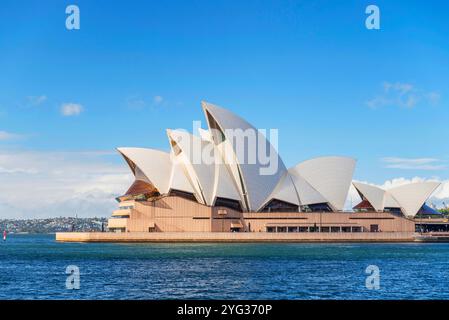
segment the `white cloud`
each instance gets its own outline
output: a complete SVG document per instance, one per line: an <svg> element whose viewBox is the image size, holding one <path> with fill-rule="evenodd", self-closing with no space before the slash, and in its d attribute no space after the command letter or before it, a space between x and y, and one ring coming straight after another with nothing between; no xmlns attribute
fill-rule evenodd
<svg viewBox="0 0 449 320"><path fill-rule="evenodd" d="M154 104L158 105L162 103L164 99L162 96L157 95L155 96L154 96L153 100Z"/></svg>
<svg viewBox="0 0 449 320"><path fill-rule="evenodd" d="M146 97L145 98L139 95L135 95L128 97L126 100L126 104L128 108L133 109L140 110L146 108L147 106L152 107L154 107L159 106L165 104L165 100L163 96L157 95L153 96L152 98Z"/></svg>
<svg viewBox="0 0 449 320"><path fill-rule="evenodd" d="M112 152L96 151L72 152L56 152L17 150L0 150L0 218L24 218L62 216L72 216L76 214L81 217L92 216L109 216L116 207L115 197L123 194L132 182L132 176L126 165L120 162L115 163L116 158L111 157Z"/></svg>
<svg viewBox="0 0 449 320"><path fill-rule="evenodd" d="M41 95L37 96L28 96L27 99L30 105L31 104L33 106L37 106L42 104L43 103L47 100L47 96L45 95Z"/></svg>
<svg viewBox="0 0 449 320"><path fill-rule="evenodd" d="M126 104L128 108L137 110L145 108L147 105L147 104L143 98L139 96L132 96L126 99Z"/></svg>
<svg viewBox="0 0 449 320"><path fill-rule="evenodd" d="M427 94L426 97L429 101L430 103L434 105L438 104L441 98L441 95L439 93L435 92L431 92Z"/></svg>
<svg viewBox="0 0 449 320"><path fill-rule="evenodd" d="M1 131L0 129L0 141L4 141L15 140L23 138L23 135L13 133L5 131Z"/></svg>
<svg viewBox="0 0 449 320"><path fill-rule="evenodd" d="M384 82L383 85L385 92L396 91L402 94L405 94L412 91L414 89L413 85L405 83L398 83L400 82L394 83Z"/></svg>
<svg viewBox="0 0 449 320"><path fill-rule="evenodd" d="M447 165L442 162L441 160L433 158L407 158L391 157L387 157L382 159L381 158L382 162L386 163L385 167L388 168L410 170L442 170L447 169Z"/></svg>
<svg viewBox="0 0 449 320"><path fill-rule="evenodd" d="M63 116L78 116L84 109L82 105L75 103L63 103L61 106L60 111Z"/></svg>
<svg viewBox="0 0 449 320"><path fill-rule="evenodd" d="M439 102L441 97L439 93L433 91L431 92L425 92L416 88L411 84L398 82L394 83L388 82L384 82L382 85L383 89L381 93L366 102L366 105L374 109L386 106L397 106L405 108L412 108L421 103L429 103L435 106Z"/></svg>
<svg viewBox="0 0 449 320"><path fill-rule="evenodd" d="M0 174L17 174L21 173L28 174L35 174L39 173L37 171L32 169L18 168L5 168L0 166Z"/></svg>
<svg viewBox="0 0 449 320"><path fill-rule="evenodd" d="M411 183L415 183L429 181L440 181L437 179L427 179L419 177L414 177L410 179L402 177L398 177L400 178L395 178L390 180L386 180L380 187L387 190L396 187Z"/></svg>

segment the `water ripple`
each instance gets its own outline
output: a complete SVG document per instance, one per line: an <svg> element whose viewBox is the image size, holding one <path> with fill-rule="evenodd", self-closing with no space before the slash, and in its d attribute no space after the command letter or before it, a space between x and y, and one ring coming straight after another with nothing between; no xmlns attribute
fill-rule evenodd
<svg viewBox="0 0 449 320"><path fill-rule="evenodd" d="M99 244L55 243L53 235L12 235L0 245L0 299L449 299L447 273L449 269L449 244L300 244ZM66 290L65 285L66 278L65 269L69 265L78 265L81 273L81 290ZM365 286L365 268L369 265L377 265L381 272L380 290L368 290Z"/></svg>

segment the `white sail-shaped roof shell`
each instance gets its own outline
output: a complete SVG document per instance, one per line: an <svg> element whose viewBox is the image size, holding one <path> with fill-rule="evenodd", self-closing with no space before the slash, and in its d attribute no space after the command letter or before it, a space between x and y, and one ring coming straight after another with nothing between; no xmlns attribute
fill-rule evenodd
<svg viewBox="0 0 449 320"><path fill-rule="evenodd" d="M178 190L191 193L194 195L195 191L193 187L187 178L186 173L184 170L182 163L178 163L178 161L173 157L173 162L171 179L169 189L172 190Z"/></svg>
<svg viewBox="0 0 449 320"><path fill-rule="evenodd" d="M310 185L324 197L334 210L340 211L343 210L344 206L351 183L356 162L355 159L344 157L334 157L324 157L312 159L301 163L291 169L306 180ZM299 195L301 200L301 192Z"/></svg>
<svg viewBox="0 0 449 320"><path fill-rule="evenodd" d="M230 168L234 182L239 186L240 195L245 201L248 210L253 211L259 211L269 196L275 188L286 171L285 167L277 152L265 136L250 124L241 118L229 111L209 103L203 102L202 104L208 123L210 131L215 129L211 126L209 114L220 128L225 137L224 141L215 141L216 144L224 143L231 147L234 152L237 167ZM269 174L264 174L268 166L260 161L259 153L270 155L270 159L276 161L276 171ZM245 144L246 152L242 155L236 140L244 141L246 134L252 135L255 139L254 144L249 145ZM248 156L252 157L255 163L251 163ZM222 147L221 150L228 150L230 147ZM255 151L250 154L248 150Z"/></svg>
<svg viewBox="0 0 449 320"><path fill-rule="evenodd" d="M202 199L202 203L209 205L213 205L214 197L214 193L215 169L216 165L213 153L211 159L205 159L201 154L208 148L213 149L214 146L198 137L186 132L178 130L167 130L167 133L171 141L175 142L182 152L178 155L174 149L173 151L177 160L183 163L185 167L185 171L188 175L189 181L192 183L197 195L199 195Z"/></svg>
<svg viewBox="0 0 449 320"><path fill-rule="evenodd" d="M296 189L299 196L299 200L301 205L307 205L323 203L328 203L328 200L315 189L297 172L293 169L289 169L289 172Z"/></svg>
<svg viewBox="0 0 449 320"><path fill-rule="evenodd" d="M266 202L267 204L270 200L275 199L280 200L288 203L300 206L300 203L296 189L291 176L288 172L285 172L284 176L283 176L274 190Z"/></svg>
<svg viewBox="0 0 449 320"><path fill-rule="evenodd" d="M425 182L411 183L385 190L378 187L357 182L353 182L354 187L367 199L376 210L381 211L385 210L387 208L397 208L401 210L406 217L414 217L427 200L440 184L439 182Z"/></svg>
<svg viewBox="0 0 449 320"><path fill-rule="evenodd" d="M242 200L237 188L221 155L218 146L215 146L212 136L209 130L198 128L199 135L204 142L208 142L205 144L208 148L212 148L212 153L214 157L215 165L215 176L213 198L213 204L217 197L240 201Z"/></svg>
<svg viewBox="0 0 449 320"><path fill-rule="evenodd" d="M382 189L378 187L371 185L358 182L353 182L354 187L358 190L357 191L365 197L373 207L376 211L383 211L384 209L385 196L386 192Z"/></svg>
<svg viewBox="0 0 449 320"><path fill-rule="evenodd" d="M226 169L239 196L241 205L244 210L249 211L249 207L247 195L246 186L241 182L243 182L240 178L241 174L240 173L241 171L236 158L231 144L224 141L215 145L217 153L216 152L217 159Z"/></svg>
<svg viewBox="0 0 449 320"><path fill-rule="evenodd" d="M384 205L384 209L387 208L399 208L401 207L397 200L389 193L387 191L385 194Z"/></svg>
<svg viewBox="0 0 449 320"><path fill-rule="evenodd" d="M404 185L387 190L388 193L397 201L401 208L405 216L414 217L419 211L426 201L439 186L441 184L438 182L433 182L429 181L425 182L412 183Z"/></svg>
<svg viewBox="0 0 449 320"><path fill-rule="evenodd" d="M134 170L133 170L135 178L135 180L140 180L151 184L151 182L141 170L138 166L135 166Z"/></svg>
<svg viewBox="0 0 449 320"><path fill-rule="evenodd" d="M201 129L203 128L198 128L198 132L202 140L205 141L212 143L213 143L213 140L211 134L209 130Z"/></svg>
<svg viewBox="0 0 449 320"><path fill-rule="evenodd" d="M153 149L141 148L118 148L117 150L124 156L131 168L131 169L136 177L136 169L132 167L135 166L141 171L137 173L137 177L141 176L143 173L147 179L147 182L150 182L162 194L168 193L172 167L169 153Z"/></svg>
<svg viewBox="0 0 449 320"><path fill-rule="evenodd" d="M217 197L224 198L239 201L241 201L241 198L227 168L224 164L219 164L218 162L216 169L217 176L216 176L214 196L214 203Z"/></svg>

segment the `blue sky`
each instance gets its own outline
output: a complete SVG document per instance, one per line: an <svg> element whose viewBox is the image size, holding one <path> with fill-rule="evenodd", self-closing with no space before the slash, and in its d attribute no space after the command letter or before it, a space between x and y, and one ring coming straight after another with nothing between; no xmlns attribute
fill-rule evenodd
<svg viewBox="0 0 449 320"><path fill-rule="evenodd" d="M279 128L280 152L288 167L311 157L336 154L355 157L358 161L355 179L381 184L390 179L415 177L449 179L449 143L448 139L449 101L449 3L442 1L178 1L3 1L0 5L0 149L5 153L60 153L105 151L107 162L123 166L120 158L107 152L119 146L136 146L168 149L165 128L191 128L193 119L204 121L199 101L204 100L229 108L259 128ZM81 12L81 29L69 31L65 27L65 8L70 4L78 5ZM365 7L376 4L381 11L381 30L365 29Z"/></svg>

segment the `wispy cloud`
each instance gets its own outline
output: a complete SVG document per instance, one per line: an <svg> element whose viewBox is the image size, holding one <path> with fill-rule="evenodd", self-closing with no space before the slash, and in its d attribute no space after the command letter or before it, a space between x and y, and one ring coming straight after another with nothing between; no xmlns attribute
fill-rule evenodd
<svg viewBox="0 0 449 320"><path fill-rule="evenodd" d="M123 193L132 181L132 175L124 163L117 162L118 158L111 157L112 151L91 151L67 152L16 150L0 150L0 203L0 218L25 218L74 215L83 216L109 216L111 212L116 206L115 197ZM22 201L25 194L27 201Z"/></svg>
<svg viewBox="0 0 449 320"><path fill-rule="evenodd" d="M426 98L428 99L430 103L434 105L438 104L441 98L441 95L439 93L435 92L430 92L426 94Z"/></svg>
<svg viewBox="0 0 449 320"><path fill-rule="evenodd" d="M21 139L24 137L23 135L0 130L0 141L9 141L14 140Z"/></svg>
<svg viewBox="0 0 449 320"><path fill-rule="evenodd" d="M60 108L60 113L64 116L76 116L80 115L83 111L84 109L82 105L81 104L73 103L63 103Z"/></svg>
<svg viewBox="0 0 449 320"><path fill-rule="evenodd" d="M38 96L28 96L27 99L28 103L33 106L38 106L42 104L46 101L47 101L47 96L45 95L40 95Z"/></svg>
<svg viewBox="0 0 449 320"><path fill-rule="evenodd" d="M164 97L160 95L156 95L152 97L143 97L139 95L135 95L128 97L126 100L126 106L131 109L140 110L144 109L148 107L157 107L164 106L168 103L167 102Z"/></svg>
<svg viewBox="0 0 449 320"><path fill-rule="evenodd" d="M164 101L164 98L162 96L158 95L157 95L153 97L153 100L154 104L159 105Z"/></svg>
<svg viewBox="0 0 449 320"><path fill-rule="evenodd" d="M126 100L126 105L128 108L137 110L144 109L147 105L146 101L141 97L137 95L133 95L135 96L128 97Z"/></svg>
<svg viewBox="0 0 449 320"><path fill-rule="evenodd" d="M39 172L33 169L17 168L18 167L10 168L5 168L0 166L0 174L36 174Z"/></svg>
<svg viewBox="0 0 449 320"><path fill-rule="evenodd" d="M445 170L448 166L442 160L434 158L407 158L391 157L381 158L381 161L386 164L385 167L394 169L415 170Z"/></svg>
<svg viewBox="0 0 449 320"><path fill-rule="evenodd" d="M419 89L409 83L393 82L384 82L382 85L382 92L366 102L366 105L371 108L375 109L386 106L395 106L405 108L412 108L421 103L425 103L435 105L439 103L441 96L438 92L431 91L430 93Z"/></svg>

